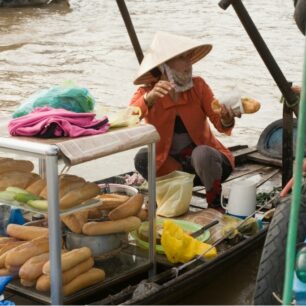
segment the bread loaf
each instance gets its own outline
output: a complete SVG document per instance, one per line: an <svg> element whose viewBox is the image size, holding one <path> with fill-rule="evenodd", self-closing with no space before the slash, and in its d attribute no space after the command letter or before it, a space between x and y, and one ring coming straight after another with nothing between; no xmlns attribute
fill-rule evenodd
<svg viewBox="0 0 306 306"><path fill-rule="evenodd" d="M19 266L23 265L26 261L32 257L45 253L49 251L49 242L47 238L37 238L37 239L30 241L19 246L7 252L7 254L5 260L5 265L6 267L11 266Z"/></svg>
<svg viewBox="0 0 306 306"><path fill-rule="evenodd" d="M39 196L41 192L46 186L46 180L41 178L30 184L26 189L26 190L33 194L37 196Z"/></svg>
<svg viewBox="0 0 306 306"><path fill-rule="evenodd" d="M70 282L63 287L63 295L66 296L70 295L80 290L100 282L103 282L105 278L105 273L102 269L93 268L88 271L79 275Z"/></svg>
<svg viewBox="0 0 306 306"><path fill-rule="evenodd" d="M60 208L63 209L68 209L74 206L78 205L87 200L94 197L99 194L100 190L100 189L97 184L93 183L87 182L81 188L72 190L63 196L60 200Z"/></svg>
<svg viewBox="0 0 306 306"><path fill-rule="evenodd" d="M38 174L25 172L17 171L9 171L11 172L6 172L1 175L0 178L0 190L4 190L8 187L17 187L22 188L24 189L35 181L39 179L40 177Z"/></svg>
<svg viewBox="0 0 306 306"><path fill-rule="evenodd" d="M24 241L16 241L18 242L14 242L10 243L6 246L2 248L1 247L0 256L0 268L5 268L5 261L6 257L10 250L14 249L23 244L27 242Z"/></svg>
<svg viewBox="0 0 306 306"><path fill-rule="evenodd" d="M27 226L15 224L9 224L7 227L7 234L10 236L20 240L32 240L41 237L48 237L48 228L41 227L35 226Z"/></svg>
<svg viewBox="0 0 306 306"><path fill-rule="evenodd" d="M85 184L85 180L82 178L77 176L71 175L63 175L59 176L59 195L60 199L62 197L68 192L74 189L79 188L83 185ZM46 199L47 199L48 194L47 193L47 186L45 186L41 191L39 195L40 196Z"/></svg>
<svg viewBox="0 0 306 306"><path fill-rule="evenodd" d="M253 113L257 112L260 108L260 106L261 106L259 102L251 98L244 97L246 98L242 98L241 101L243 107L244 113Z"/></svg>
<svg viewBox="0 0 306 306"><path fill-rule="evenodd" d="M82 231L82 227L80 223L77 219L75 215L74 214L70 214L61 217L61 221L69 228L69 230L75 233L80 234Z"/></svg>
<svg viewBox="0 0 306 306"><path fill-rule="evenodd" d="M128 200L130 197L125 195L113 194L100 194L102 195L98 195L97 197L102 200L102 204L99 207L99 209L104 210L111 210L119 206Z"/></svg>
<svg viewBox="0 0 306 306"><path fill-rule="evenodd" d="M10 161L13 161L13 159L11 158L0 157L0 167L6 163Z"/></svg>
<svg viewBox="0 0 306 306"><path fill-rule="evenodd" d="M0 276L12 275L12 274L8 269L4 268L0 268Z"/></svg>
<svg viewBox="0 0 306 306"><path fill-rule="evenodd" d="M26 287L31 287L35 286L36 282L36 280L32 281L26 280L21 278L20 281L21 284Z"/></svg>
<svg viewBox="0 0 306 306"><path fill-rule="evenodd" d="M136 215L141 221L145 221L148 220L148 210L146 209L141 208L137 215Z"/></svg>
<svg viewBox="0 0 306 306"><path fill-rule="evenodd" d="M49 252L47 252L36 256L32 257L25 262L21 267L19 271L19 277L22 279L29 281L35 281L41 274L42 276L42 269L44 265L49 259Z"/></svg>
<svg viewBox="0 0 306 306"><path fill-rule="evenodd" d="M111 211L108 215L109 219L113 221L126 218L130 216L136 216L139 211L142 205L144 200L144 196L139 193L129 198L129 200L124 203Z"/></svg>
<svg viewBox="0 0 306 306"><path fill-rule="evenodd" d="M92 254L90 249L87 247L83 247L78 249L74 249L68 252L61 255L62 271L63 272L64 272L70 269L91 257ZM47 261L43 267L43 273L46 274L50 274L50 261Z"/></svg>
<svg viewBox="0 0 306 306"><path fill-rule="evenodd" d="M82 211L81 211L67 215L61 217L62 222L69 228L72 232L80 234L82 231L82 226L87 222L88 218L88 211L86 210Z"/></svg>
<svg viewBox="0 0 306 306"><path fill-rule="evenodd" d="M1 245L6 244L9 242L17 241L16 240L16 239L12 237L0 237L0 243Z"/></svg>
<svg viewBox="0 0 306 306"><path fill-rule="evenodd" d="M62 273L62 285L66 285L67 284L79 275L87 271L93 267L94 263L93 257L89 257L89 258L77 265L66 271ZM50 275L46 274L42 274L38 279L36 285L36 289L40 291L46 291L50 290L51 282Z"/></svg>
<svg viewBox="0 0 306 306"><path fill-rule="evenodd" d="M29 161L23 160L13 160L8 159L8 160L5 161L5 159L0 165L0 174L1 174L13 171L22 172L29 172L33 171L34 167L33 163Z"/></svg>
<svg viewBox="0 0 306 306"><path fill-rule="evenodd" d="M131 216L124 219L122 219L115 221L92 222L89 222L85 223L82 229L83 234L92 236L99 235L107 234L133 231L139 227L141 223L140 219L134 216Z"/></svg>
<svg viewBox="0 0 306 306"><path fill-rule="evenodd" d="M8 266L4 266L13 274L11 275L16 275L16 277L19 273L19 269L20 271L21 266L7 265Z"/></svg>
<svg viewBox="0 0 306 306"><path fill-rule="evenodd" d="M88 219L98 219L102 217L103 216L101 211L97 208L90 208L92 209L88 209Z"/></svg>
<svg viewBox="0 0 306 306"><path fill-rule="evenodd" d="M79 179L70 180L72 179L64 179L60 180L60 184L59 197L61 198L66 194L71 191L75 189L81 188L86 182L83 178L79 177L77 178Z"/></svg>

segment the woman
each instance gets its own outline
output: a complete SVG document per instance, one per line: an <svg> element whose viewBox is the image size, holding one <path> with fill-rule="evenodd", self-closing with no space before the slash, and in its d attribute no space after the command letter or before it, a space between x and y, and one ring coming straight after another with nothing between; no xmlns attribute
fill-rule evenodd
<svg viewBox="0 0 306 306"><path fill-rule="evenodd" d="M221 104L221 114L216 114L212 109L211 104L214 99L212 91L202 78L192 76L192 65L208 54L213 46L206 44L200 44L191 39L164 32L157 32L150 47L141 64L134 85L145 84L135 92L130 104L140 107L144 120L155 126L160 135L161 139L157 144L156 151L156 160L157 176L165 175L175 170L179 170L197 174L195 182L205 186L208 207L221 209L220 204L221 184L229 175L234 167L234 158L230 151L219 142L212 132L208 122L208 118L218 131L230 135L235 122L233 111ZM147 149L140 149L135 158L135 168L147 179ZM154 77L150 71L158 67L161 73L159 77Z"/></svg>

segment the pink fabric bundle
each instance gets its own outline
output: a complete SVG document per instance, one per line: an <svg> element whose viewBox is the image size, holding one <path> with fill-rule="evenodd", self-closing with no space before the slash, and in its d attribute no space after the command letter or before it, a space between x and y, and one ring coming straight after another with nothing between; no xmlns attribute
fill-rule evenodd
<svg viewBox="0 0 306 306"><path fill-rule="evenodd" d="M11 120L8 126L10 134L14 136L28 136L51 137L75 137L101 134L107 132L109 128L108 119L105 115L102 119L97 120L94 113L77 113L65 110L66 109L56 109L48 107L43 107L41 108L37 108L30 114Z"/></svg>

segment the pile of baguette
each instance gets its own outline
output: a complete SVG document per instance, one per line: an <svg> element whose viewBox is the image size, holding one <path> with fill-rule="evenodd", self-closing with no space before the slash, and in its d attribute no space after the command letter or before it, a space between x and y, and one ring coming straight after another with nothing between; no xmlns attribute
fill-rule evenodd
<svg viewBox="0 0 306 306"><path fill-rule="evenodd" d="M7 228L7 233L10 237L0 237L0 275L12 275L17 278L19 277L22 285L29 287L35 287L40 291L48 291L50 288L50 261L49 252L48 229L34 226L26 226L11 224ZM93 268L94 262L90 248L84 247L83 248L67 251L63 249L61 257L62 265L62 273L63 295L67 296L99 282L104 281L105 277L104 270Z"/></svg>
<svg viewBox="0 0 306 306"><path fill-rule="evenodd" d="M90 182L85 181L85 179L78 176L65 174L59 176L59 189L60 209L63 210L71 208L78 205L83 202L96 196L100 193L100 189L97 184ZM45 179L39 178L34 182L25 188L26 190L33 194L41 197L47 200L47 187Z"/></svg>
<svg viewBox="0 0 306 306"><path fill-rule="evenodd" d="M0 158L0 190L4 190L8 187L12 186L21 188L25 188L40 178L39 174L32 173L34 166L32 162L24 160L17 160L9 158Z"/></svg>
<svg viewBox="0 0 306 306"><path fill-rule="evenodd" d="M24 160L17 160L9 158L0 158L0 191L4 191L9 187L17 187L23 189L32 195L37 196L40 202L40 208L42 204L40 200L47 200L47 189L46 180L39 175L33 172L34 166L32 162ZM65 210L76 206L89 199L93 198L99 194L100 190L97 184L85 181L86 180L78 176L65 174L59 176L59 187L60 209ZM45 201L45 206L47 209L47 201ZM33 206L36 205L34 201Z"/></svg>
<svg viewBox="0 0 306 306"><path fill-rule="evenodd" d="M75 213L62 217L63 223L73 232L80 234L88 235L92 236L99 235L133 231L139 227L142 221L147 219L147 210L142 207L144 200L144 196L139 193L137 195L131 196L115 194L103 194L96 196L102 200L102 204L97 208L87 210ZM89 221L92 219L99 219L106 210L109 213L107 214L109 221Z"/></svg>

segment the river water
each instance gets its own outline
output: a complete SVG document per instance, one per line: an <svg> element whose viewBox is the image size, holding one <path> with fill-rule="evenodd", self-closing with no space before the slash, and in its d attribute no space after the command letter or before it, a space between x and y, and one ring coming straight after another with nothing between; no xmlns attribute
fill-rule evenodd
<svg viewBox="0 0 306 306"><path fill-rule="evenodd" d="M115 1L89 0L71 0L69 9L63 3L42 8L0 9L0 114L10 113L31 94L42 89L69 81L88 88L95 98L97 105L124 109L136 88L132 83L138 64ZM231 7L226 12L218 7L216 0L190 0L186 1L166 0L151 1L147 0L128 0L127 5L142 47L147 49L155 32L161 30L189 36L214 45L212 52L203 60L194 66L195 73L203 76L215 93L216 97L230 93L233 87L238 86L244 94L255 98L260 101L262 106L259 112L253 115L245 115L239 119L231 137L217 134L225 145L244 144L255 145L261 132L268 124L282 116L282 106L279 102L281 94ZM304 43L303 37L298 31L292 18L293 6L291 0L244 0L245 5L271 51L288 80L297 84L301 84ZM241 291L240 295L231 296L219 303L245 304L251 302L250 295L256 273L256 264L260 255L255 254L253 262L240 266L240 270L247 271L248 277L242 281L242 286L233 291ZM206 298L200 294L193 303L203 304ZM229 276L227 283L232 282Z"/></svg>

